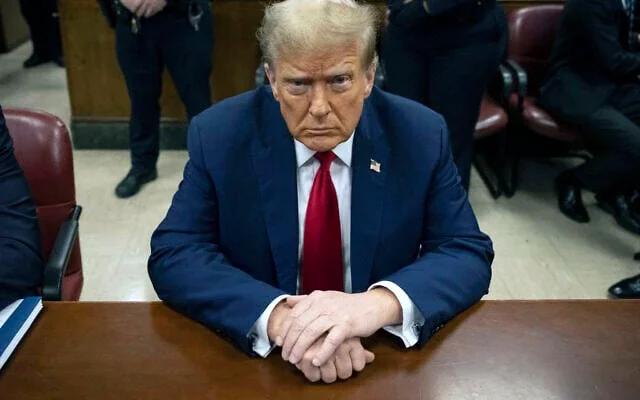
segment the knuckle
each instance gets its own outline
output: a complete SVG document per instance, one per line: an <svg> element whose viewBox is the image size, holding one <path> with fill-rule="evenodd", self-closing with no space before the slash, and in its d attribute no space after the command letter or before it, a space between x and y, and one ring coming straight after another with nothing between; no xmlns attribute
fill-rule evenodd
<svg viewBox="0 0 640 400"><path fill-rule="evenodd" d="M343 341L342 342L341 337L334 336L328 335L325 340L326 342L334 347L336 347L340 345Z"/></svg>

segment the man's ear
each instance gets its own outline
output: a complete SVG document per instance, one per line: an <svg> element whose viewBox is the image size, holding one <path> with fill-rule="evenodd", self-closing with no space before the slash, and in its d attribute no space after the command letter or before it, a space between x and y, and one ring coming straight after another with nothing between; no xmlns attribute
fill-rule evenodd
<svg viewBox="0 0 640 400"><path fill-rule="evenodd" d="M276 83L275 72L270 68L268 63L264 63L264 69L270 84L274 97L278 102L279 100L279 95Z"/></svg>
<svg viewBox="0 0 640 400"><path fill-rule="evenodd" d="M370 96L368 95L370 95L375 82L375 75L377 67L375 63L370 67L369 67L365 74L366 83L365 88L365 98Z"/></svg>

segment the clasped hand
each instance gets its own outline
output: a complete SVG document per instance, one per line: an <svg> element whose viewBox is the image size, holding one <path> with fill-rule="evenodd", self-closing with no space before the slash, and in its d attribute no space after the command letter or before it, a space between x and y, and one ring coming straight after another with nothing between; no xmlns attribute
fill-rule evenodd
<svg viewBox="0 0 640 400"><path fill-rule="evenodd" d="M350 377L353 371L360 371L368 363L373 361L374 354L364 349L360 343L360 338L369 336L385 325L396 323L401 313L400 307L392 293L382 288L363 293L353 294L331 291L318 291L306 296L292 296L275 308L269 323L269 336L278 346L282 346L282 355L283 359L297 366L309 380L316 381L321 379L326 382L333 382L337 377L343 379Z"/></svg>

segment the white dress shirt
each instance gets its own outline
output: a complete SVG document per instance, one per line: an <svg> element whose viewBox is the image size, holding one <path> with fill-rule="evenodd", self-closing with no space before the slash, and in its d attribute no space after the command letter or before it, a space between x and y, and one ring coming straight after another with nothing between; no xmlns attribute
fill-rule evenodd
<svg viewBox="0 0 640 400"><path fill-rule="evenodd" d="M351 165L353 141L353 133L348 140L338 145L333 151L336 156L330 167L330 174L337 194L341 229L344 278L344 288L346 293L352 293L351 260L351 204L352 170ZM302 254L305 218L311 190L320 163L314 156L316 152L309 149L300 142L294 140L297 163L297 183L299 234L298 259L300 265ZM385 330L401 338L407 348L417 343L419 331L425 320L423 316L408 296L405 291L391 281L381 281L371 286L369 290L375 287L385 287L395 295L401 305L403 316L402 324L384 327ZM253 341L253 350L262 357L266 357L274 348L267 335L267 327L269 318L275 306L288 296L282 295L273 300L257 320L249 334ZM297 293L300 289L300 270L298 271Z"/></svg>

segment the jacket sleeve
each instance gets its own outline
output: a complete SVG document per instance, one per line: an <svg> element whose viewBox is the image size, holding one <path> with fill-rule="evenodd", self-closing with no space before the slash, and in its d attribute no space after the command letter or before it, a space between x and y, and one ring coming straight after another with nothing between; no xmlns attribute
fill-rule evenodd
<svg viewBox="0 0 640 400"><path fill-rule="evenodd" d="M425 318L425 322L419 334L418 346L424 345L426 341L456 315L473 305L488 292L491 276L491 265L494 255L490 238L480 231L466 194L460 183L449 146L449 137L445 123L441 119L440 130L440 160L426 199L420 255L414 263L401 269L384 279L395 283L405 291Z"/></svg>
<svg viewBox="0 0 640 400"><path fill-rule="evenodd" d="M580 36L595 53L594 62L598 63L601 67L613 74L632 76L640 74L640 53L633 53L624 48L620 41L615 14L622 11L621 1L588 0L580 2L567 2L567 14L570 22L575 30L584 33Z"/></svg>
<svg viewBox="0 0 640 400"><path fill-rule="evenodd" d="M44 267L41 257L41 248L39 231L35 205L31 197L26 180L14 154L12 141L9 135L1 108L0 111L0 299L2 303L37 294L37 288L42 285Z"/></svg>
<svg viewBox="0 0 640 400"><path fill-rule="evenodd" d="M151 240L151 254L148 264L150 278L160 299L176 310L212 329L250 355L254 355L252 348L252 340L248 337L252 327L265 309L275 298L286 293L257 279L232 265L221 249L218 225L218 210L215 185L205 168L200 133L198 127L199 120L197 116L191 123L188 138L189 160L185 168L184 176L166 217L154 233Z"/></svg>

